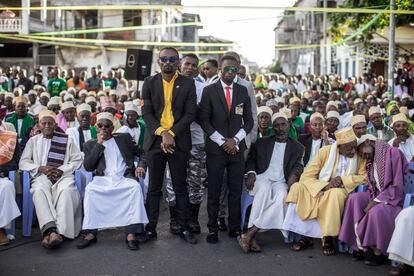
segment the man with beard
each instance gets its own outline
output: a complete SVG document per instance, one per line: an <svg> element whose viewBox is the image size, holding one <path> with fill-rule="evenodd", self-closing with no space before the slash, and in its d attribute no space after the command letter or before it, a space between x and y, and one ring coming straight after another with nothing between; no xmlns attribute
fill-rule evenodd
<svg viewBox="0 0 414 276"><path fill-rule="evenodd" d="M84 104L80 104L77 108L77 112L79 127L74 127L66 129L66 133L69 137L73 139L74 143L82 153L83 151L83 147L86 142L92 139L97 139L97 131L95 127L91 125L91 108L88 104Z"/></svg>
<svg viewBox="0 0 414 276"><path fill-rule="evenodd" d="M189 230L189 212L187 174L188 153L192 148L190 126L195 119L197 108L197 97L194 81L178 74L179 58L178 51L170 46L161 50L159 54L158 63L162 72L147 78L144 82L142 90L143 102L142 112L146 127L144 147L149 171L149 184L147 198L147 210L149 222L146 227L146 240L157 239L156 228L159 216L160 198L164 177L167 162L171 173L172 183L176 197L177 220L181 227L180 237L188 243L194 244L198 242Z"/></svg>
<svg viewBox="0 0 414 276"><path fill-rule="evenodd" d="M354 259L362 259L365 251L366 259L365 264L370 265L379 265L383 263L387 260L387 250L394 228L394 221L400 211L401 211L404 198L404 176L407 164L404 156L402 152L373 136L368 134L361 137L358 143L358 154L367 161L366 169L368 178L368 191L355 193L351 194L346 203L343 219L339 236L339 240L350 246L353 250Z"/></svg>
<svg viewBox="0 0 414 276"><path fill-rule="evenodd" d="M310 134L303 134L298 137L298 142L302 144L305 148L305 153L303 159L303 163L306 168L308 163L312 161L317 155L319 151L323 146L328 145L335 141L331 140L333 139L328 138L328 134L324 127L324 118L320 113L316 112L311 115L310 122Z"/></svg>
<svg viewBox="0 0 414 276"><path fill-rule="evenodd" d="M19 164L19 169L29 171L32 176L31 193L42 236L42 240L41 245L46 248L53 248L59 245L64 241L62 236L72 239L78 235L81 227L82 211L80 197L75 184L73 172L82 164L82 155L71 139L65 134L56 131L56 125L55 120L56 114L46 109L39 114L39 123L41 134L33 136L27 143L21 157Z"/></svg>
<svg viewBox="0 0 414 276"><path fill-rule="evenodd" d="M85 191L84 208L85 215L82 227L84 235L77 245L77 249L84 249L97 241L97 233L98 229L125 226L125 241L129 250L139 250L138 240L136 236L140 230L140 224L147 223L148 221L144 205L144 200L140 185L136 182L134 161L136 154L134 145L129 134L119 133L112 135L114 126L113 123L114 118L112 114L107 112L100 112L97 117L97 122L98 134L97 139L91 140L85 143L84 150L85 156L83 165L86 170L94 173L94 178L86 187Z"/></svg>
<svg viewBox="0 0 414 276"><path fill-rule="evenodd" d="M399 148L403 153L406 158L407 162L414 162L414 136L409 133L408 128L408 121L406 115L402 113L398 113L392 117L391 126L396 136L388 142L391 146Z"/></svg>
<svg viewBox="0 0 414 276"><path fill-rule="evenodd" d="M257 138L260 138L270 136L273 134L273 128L270 124L273 112L271 108L266 106L262 106L258 108L258 132Z"/></svg>
<svg viewBox="0 0 414 276"><path fill-rule="evenodd" d="M385 125L383 119L384 119L381 112L381 108L378 106L371 106L369 110L369 119L372 124L372 126L368 128L367 133L372 135L379 139L380 140L387 142L393 138L394 136L393 130L389 127Z"/></svg>
<svg viewBox="0 0 414 276"><path fill-rule="evenodd" d="M253 203L251 209L247 233L243 234L238 238L239 244L244 252L260 252L261 250L255 239L256 234L261 230L282 229L286 207L284 202L289 186L298 181L300 176L303 171L303 165L302 158L304 150L303 146L288 137L289 125L286 115L282 113L277 113L272 116L274 135L268 137L260 138L253 145L246 165L247 177L247 188L250 194L254 196ZM283 158L283 162L279 161Z"/></svg>
<svg viewBox="0 0 414 276"><path fill-rule="evenodd" d="M310 237L318 238L322 238L323 248L323 254L327 256L333 255L336 253L333 242L334 237L338 236L340 228L342 214L347 196L361 183L365 182L365 160L359 160L356 155L357 139L351 128L346 128L336 132L336 143L322 148L316 157L307 167L298 182L292 185L286 199L288 206L287 212L283 227L285 229L304 236L292 245L293 251L301 251L313 245L313 239Z"/></svg>
<svg viewBox="0 0 414 276"><path fill-rule="evenodd" d="M57 115L56 120L57 123L60 128L65 132L67 128L78 127L79 127L79 122L77 121L76 114L76 109L72 101L65 101L61 106L61 112Z"/></svg>
<svg viewBox="0 0 414 276"><path fill-rule="evenodd" d="M208 195L208 201L207 206L209 219L208 223L209 233L206 239L208 243L217 243L219 226L217 221L219 209L220 194L223 183L223 179L224 171L227 170L227 184L229 191L228 199L229 205L229 236L238 236L240 233L240 208L241 186L243 181L244 171L244 152L247 148L245 140L246 136L251 132L254 122L252 115L251 103L249 95L245 86L235 83L234 80L238 71L239 61L232 56L223 56L220 65L221 77L219 81L204 88L203 95L200 106L200 122L203 129L207 134L206 148L207 156L207 170L209 178Z"/></svg>

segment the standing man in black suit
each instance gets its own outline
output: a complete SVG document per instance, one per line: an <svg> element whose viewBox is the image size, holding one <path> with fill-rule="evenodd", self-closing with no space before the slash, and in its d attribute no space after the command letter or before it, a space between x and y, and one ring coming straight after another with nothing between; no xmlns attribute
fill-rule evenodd
<svg viewBox="0 0 414 276"><path fill-rule="evenodd" d="M218 243L218 225L217 220L219 208L219 201L224 171L226 168L228 176L227 184L229 188L229 236L238 236L240 233L240 204L241 190L244 174L244 157L243 153L246 149L245 137L253 129L253 120L251 108L251 103L246 87L233 82L238 70L238 62L233 56L223 56L220 63L221 76L220 80L204 88L203 94L200 106L200 122L203 129L207 134L206 149L207 156L208 190L208 201L207 205L209 221L208 222L209 233L206 240L210 243Z"/></svg>
<svg viewBox="0 0 414 276"><path fill-rule="evenodd" d="M142 110L146 125L144 149L146 153L149 172L149 184L147 198L147 211L149 222L146 228L146 240L157 239L156 227L159 215L159 207L165 170L167 162L171 173L172 183L176 197L177 220L181 227L180 236L187 242L194 244L198 242L189 230L189 209L187 175L187 165L189 153L192 147L190 125L195 120L197 108L196 90L194 80L180 75L177 70L180 63L178 50L168 47L160 50L158 63L162 72L145 79L142 90L144 104Z"/></svg>

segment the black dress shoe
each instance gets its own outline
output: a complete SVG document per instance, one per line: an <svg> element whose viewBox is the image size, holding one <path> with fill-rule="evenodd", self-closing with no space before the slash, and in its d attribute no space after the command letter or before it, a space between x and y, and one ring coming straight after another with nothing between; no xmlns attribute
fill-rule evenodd
<svg viewBox="0 0 414 276"><path fill-rule="evenodd" d="M218 243L218 233L216 232L212 232L208 234L206 238L206 240L208 243L212 243L213 244Z"/></svg>
<svg viewBox="0 0 414 276"><path fill-rule="evenodd" d="M197 240L190 231L186 230L187 231L184 231L180 233L180 237L185 241L191 244L196 244L197 242Z"/></svg>
<svg viewBox="0 0 414 276"><path fill-rule="evenodd" d="M126 239L125 241L128 249L131 250L138 250L139 248L139 244L138 240L128 240Z"/></svg>
<svg viewBox="0 0 414 276"><path fill-rule="evenodd" d="M144 243L152 240L156 240L157 238L157 232L153 231L145 231L144 233L138 234L136 236L139 243Z"/></svg>
<svg viewBox="0 0 414 276"><path fill-rule="evenodd" d="M388 261L388 258L384 255L378 255L372 254L370 257L365 260L364 264L370 266L379 266L383 264Z"/></svg>
<svg viewBox="0 0 414 276"><path fill-rule="evenodd" d="M218 221L218 229L223 232L226 232L228 230L225 220L225 218L219 218Z"/></svg>
<svg viewBox="0 0 414 276"><path fill-rule="evenodd" d="M200 225L197 220L197 222L189 222L189 229L191 233L195 234L199 234L201 233L201 229Z"/></svg>
<svg viewBox="0 0 414 276"><path fill-rule="evenodd" d="M181 231L181 227L175 219L171 219L170 224L170 232L175 235L180 235Z"/></svg>
<svg viewBox="0 0 414 276"><path fill-rule="evenodd" d="M92 244L97 242L97 237L95 236L94 238L89 240L85 238L85 237L80 240L79 241L77 245L76 244L77 249L83 249L91 245Z"/></svg>
<svg viewBox="0 0 414 276"><path fill-rule="evenodd" d="M230 237L237 237L241 235L243 233L239 230L230 230L228 234Z"/></svg>
<svg viewBox="0 0 414 276"><path fill-rule="evenodd" d="M360 261L364 259L364 254L363 250L355 250L354 252L353 250L352 256L352 260L355 261Z"/></svg>

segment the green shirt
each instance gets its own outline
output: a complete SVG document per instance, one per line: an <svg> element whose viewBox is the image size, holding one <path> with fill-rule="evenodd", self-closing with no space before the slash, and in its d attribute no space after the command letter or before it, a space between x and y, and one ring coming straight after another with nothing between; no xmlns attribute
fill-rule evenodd
<svg viewBox="0 0 414 276"><path fill-rule="evenodd" d="M51 94L52 98L54 96L59 96L59 93L67 88L65 80L60 78L53 78L55 79L50 79L48 83L48 89Z"/></svg>

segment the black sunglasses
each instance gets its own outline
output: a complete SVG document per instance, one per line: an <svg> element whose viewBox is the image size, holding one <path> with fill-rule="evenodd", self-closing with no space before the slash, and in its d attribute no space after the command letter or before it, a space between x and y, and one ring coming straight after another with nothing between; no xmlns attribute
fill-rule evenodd
<svg viewBox="0 0 414 276"><path fill-rule="evenodd" d="M164 63L168 62L173 63L174 63L179 60L179 57L175 56L169 56L171 57L166 56L162 56L158 58L160 59L159 60Z"/></svg>
<svg viewBox="0 0 414 276"><path fill-rule="evenodd" d="M104 128L108 129L112 126L110 124L106 124L98 123L97 126L99 128Z"/></svg>

